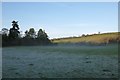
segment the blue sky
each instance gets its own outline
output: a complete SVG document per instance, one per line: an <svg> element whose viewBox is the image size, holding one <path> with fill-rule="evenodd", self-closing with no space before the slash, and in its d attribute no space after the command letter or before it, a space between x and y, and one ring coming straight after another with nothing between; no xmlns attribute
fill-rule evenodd
<svg viewBox="0 0 120 80"><path fill-rule="evenodd" d="M28 29L33 27L37 31L41 28L45 30L50 38L66 37L73 36L78 36L84 34L89 34L96 33L100 31L101 33L108 32L114 32L118 31L118 3L116 2L62 2L64 3L60 2L3 2L2 5L2 20L3 22L2 27L8 28L8 30L11 26L12 19L13 20L17 20L20 26L20 31L24 31L23 32Z"/></svg>

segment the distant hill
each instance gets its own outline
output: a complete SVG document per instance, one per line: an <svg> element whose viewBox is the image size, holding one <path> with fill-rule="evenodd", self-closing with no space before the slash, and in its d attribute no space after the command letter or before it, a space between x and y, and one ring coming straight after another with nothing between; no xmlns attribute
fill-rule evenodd
<svg viewBox="0 0 120 80"><path fill-rule="evenodd" d="M70 37L62 38L52 39L51 41L54 43L94 43L92 44L96 43L94 44L108 43L115 43L120 42L120 34L119 36L120 32L112 32L110 33L106 33L98 34L84 35L83 35L79 37Z"/></svg>

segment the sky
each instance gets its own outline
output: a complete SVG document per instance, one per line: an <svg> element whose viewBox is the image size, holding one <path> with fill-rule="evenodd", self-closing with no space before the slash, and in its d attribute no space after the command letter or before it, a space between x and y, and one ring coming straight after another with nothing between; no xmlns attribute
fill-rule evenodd
<svg viewBox="0 0 120 80"><path fill-rule="evenodd" d="M44 30L45 30L49 37L50 39L55 38L66 37L79 36L83 34L92 34L100 32L102 33L111 32L117 32L118 30L118 3L116 2L3 2L2 5L2 27L10 29L11 27L11 22L14 20L18 21L18 22L20 29L23 33L31 28L34 28L37 32L40 28Z"/></svg>
<svg viewBox="0 0 120 80"><path fill-rule="evenodd" d="M119 0L0 0L3 2L119 2Z"/></svg>

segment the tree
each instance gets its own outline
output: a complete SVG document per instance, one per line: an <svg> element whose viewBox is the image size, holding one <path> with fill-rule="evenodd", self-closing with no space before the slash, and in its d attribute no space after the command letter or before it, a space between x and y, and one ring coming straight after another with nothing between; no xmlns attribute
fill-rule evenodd
<svg viewBox="0 0 120 80"><path fill-rule="evenodd" d="M23 37L23 34L21 30L18 36L20 37L18 38L21 38Z"/></svg>
<svg viewBox="0 0 120 80"><path fill-rule="evenodd" d="M46 32L44 30L40 29L39 30L37 34L37 41L41 44L50 44L51 43Z"/></svg>
<svg viewBox="0 0 120 80"><path fill-rule="evenodd" d="M87 35L83 34L82 33L82 37L85 37Z"/></svg>
<svg viewBox="0 0 120 80"><path fill-rule="evenodd" d="M29 36L31 38L35 38L36 36L36 34L34 28L30 28L29 31L30 32L26 32L27 36Z"/></svg>
<svg viewBox="0 0 120 80"><path fill-rule="evenodd" d="M2 41L7 41L8 37L8 29L7 28L3 28L2 31Z"/></svg>
<svg viewBox="0 0 120 80"><path fill-rule="evenodd" d="M19 27L18 22L14 21L12 21L12 26L14 27L10 28L9 38L12 39L17 39L19 34L21 33L18 31L19 29L18 25Z"/></svg>
<svg viewBox="0 0 120 80"><path fill-rule="evenodd" d="M25 33L25 38L29 38L30 37L28 33L28 30L26 30Z"/></svg>
<svg viewBox="0 0 120 80"><path fill-rule="evenodd" d="M97 33L100 34L100 32Z"/></svg>
<svg viewBox="0 0 120 80"><path fill-rule="evenodd" d="M44 40L48 39L48 35L45 33L46 32L41 29L40 28L37 34L37 38L43 40Z"/></svg>
<svg viewBox="0 0 120 80"><path fill-rule="evenodd" d="M8 30L7 28L3 28L0 32L0 36L2 36L2 46L15 46L22 45L26 45L30 46L31 45L44 45L52 43L49 41L51 40L49 40L47 35L44 30L40 29L39 30L37 34L37 36L35 31L34 28L30 28L30 29L25 31L25 35L23 38L22 33L22 31L19 31L19 27L17 26L19 26L17 21L12 21L12 25L13 27Z"/></svg>
<svg viewBox="0 0 120 80"><path fill-rule="evenodd" d="M3 28L1 31L0 38L2 35L2 46L5 45L7 45L9 40L8 39L8 31L10 31L6 28Z"/></svg>
<svg viewBox="0 0 120 80"><path fill-rule="evenodd" d="M3 28L2 31L2 35L8 35L8 31L10 31L6 28Z"/></svg>

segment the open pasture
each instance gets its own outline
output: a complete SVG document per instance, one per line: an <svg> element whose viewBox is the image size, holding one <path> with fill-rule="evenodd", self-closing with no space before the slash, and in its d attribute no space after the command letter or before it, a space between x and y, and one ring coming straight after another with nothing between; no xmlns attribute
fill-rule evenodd
<svg viewBox="0 0 120 80"><path fill-rule="evenodd" d="M118 46L114 44L113 45L99 46L78 46L72 45L67 46L63 45L49 46L31 46L11 47L7 47L3 48L2 56L3 62L2 67L3 65L3 70L2 72L3 78L117 78L118 76Z"/></svg>

